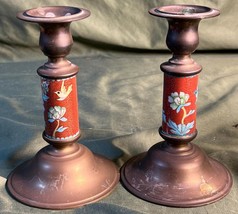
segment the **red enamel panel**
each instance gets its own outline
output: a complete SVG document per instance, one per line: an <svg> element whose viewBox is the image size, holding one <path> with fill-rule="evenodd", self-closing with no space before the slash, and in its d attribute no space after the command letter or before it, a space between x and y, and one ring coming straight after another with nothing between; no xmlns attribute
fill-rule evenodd
<svg viewBox="0 0 238 214"><path fill-rule="evenodd" d="M177 136L181 136L190 135L194 133L196 129L196 104L198 92L198 75L191 76L185 77L180 77L169 75L165 73L164 76L164 87L163 110L163 115L162 130L165 134L169 134Z"/></svg>
<svg viewBox="0 0 238 214"><path fill-rule="evenodd" d="M70 78L60 79L51 80L51 79L42 78L41 82L42 90L42 96L44 104L45 133L46 137L53 139L59 140L63 140L73 138L80 134L78 108L77 91L76 76Z"/></svg>

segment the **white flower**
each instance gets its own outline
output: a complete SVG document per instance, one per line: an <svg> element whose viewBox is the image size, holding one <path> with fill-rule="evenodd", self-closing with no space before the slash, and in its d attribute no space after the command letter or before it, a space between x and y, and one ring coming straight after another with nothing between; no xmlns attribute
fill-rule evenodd
<svg viewBox="0 0 238 214"><path fill-rule="evenodd" d="M177 114L181 109L181 108L185 106L189 106L191 103L189 102L188 104L187 102L189 98L189 94L185 94L184 92L180 92L178 95L178 92L173 92L168 98L168 102L170 103L170 107L174 110L176 110Z"/></svg>
<svg viewBox="0 0 238 214"><path fill-rule="evenodd" d="M63 117L66 112L66 108L65 107L55 106L54 107L50 107L49 109L48 116L48 121L50 122L54 122L56 120L66 121L68 120L64 117Z"/></svg>

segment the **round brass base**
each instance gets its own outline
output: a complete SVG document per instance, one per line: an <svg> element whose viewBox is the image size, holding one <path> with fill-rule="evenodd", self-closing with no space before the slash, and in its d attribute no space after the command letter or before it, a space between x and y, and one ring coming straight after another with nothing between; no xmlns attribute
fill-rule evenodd
<svg viewBox="0 0 238 214"><path fill-rule="evenodd" d="M60 150L56 150L53 146L47 146L39 151L34 158L25 162L19 166L9 175L7 183L7 188L10 192L12 196L21 202L28 205L41 208L54 209L64 209L77 207L97 201L106 196L113 190L119 179L119 174L117 169L113 162L101 156L93 154L91 151L84 146L79 144L73 143L72 145Z"/></svg>
<svg viewBox="0 0 238 214"><path fill-rule="evenodd" d="M198 146L189 143L184 146L179 145L176 147L170 145L165 142L161 142L151 147L147 153L143 153L129 160L121 169L121 179L123 184L130 192L138 197L150 202L163 205L178 207L193 207L200 206L214 202L222 198L228 194L232 185L232 178L230 172L221 164L217 161L208 157Z"/></svg>

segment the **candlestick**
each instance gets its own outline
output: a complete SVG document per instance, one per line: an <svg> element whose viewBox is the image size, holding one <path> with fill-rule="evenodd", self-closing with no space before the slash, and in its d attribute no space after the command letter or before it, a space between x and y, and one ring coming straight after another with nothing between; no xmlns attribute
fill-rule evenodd
<svg viewBox="0 0 238 214"><path fill-rule="evenodd" d="M70 31L70 23L87 17L91 14L88 10L74 7L56 6L52 7L44 7L32 9L20 13L16 16L22 20L39 24L40 28L40 47L44 54L48 57L48 61L42 67L38 68L37 72L41 78L41 86L44 109L45 129L43 133L43 139L50 144L42 149L31 159L18 166L9 176L7 182L7 187L11 195L18 200L28 205L42 208L55 209L63 209L77 207L94 202L106 196L113 190L119 179L119 174L117 169L113 162L99 155L94 154L86 147L77 143L81 133L78 118L78 101L76 75L78 72L78 67L70 62L66 58L70 51L73 41Z"/></svg>
<svg viewBox="0 0 238 214"><path fill-rule="evenodd" d="M135 195L143 199L154 203L179 207L190 207L199 206L217 201L228 194L232 185L232 178L230 172L219 162L209 157L197 146L190 142L197 136L196 121L196 104L198 93L198 75L203 68L191 58L191 53L195 51L199 43L198 30L198 26L201 19L213 17L219 15L218 10L202 6L192 5L172 5L154 8L148 12L152 15L168 19L169 28L166 41L168 48L172 51L173 55L171 59L161 65L161 69L164 73L164 89L163 98L162 127L158 130L164 141L156 144L149 149L149 151L138 155L129 160L121 169L121 178L124 185L127 189Z"/></svg>

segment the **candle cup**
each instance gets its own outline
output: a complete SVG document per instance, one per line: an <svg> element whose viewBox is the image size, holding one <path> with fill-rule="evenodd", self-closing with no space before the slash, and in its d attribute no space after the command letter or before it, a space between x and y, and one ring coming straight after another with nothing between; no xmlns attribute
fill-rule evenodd
<svg viewBox="0 0 238 214"><path fill-rule="evenodd" d="M42 149L31 159L16 167L8 177L7 182L7 188L10 194L16 199L25 204L36 207L51 209L64 209L77 207L94 202L108 195L113 190L119 179L119 174L117 168L113 162L99 155L94 154L86 147L77 143L81 133L79 124L77 87L76 78L78 71L78 67L70 62L66 58L70 51L73 41L70 31L70 26L71 22L83 19L90 15L90 11L81 8L61 6L53 6L31 9L20 13L16 16L22 20L39 24L40 28L40 37L39 42L42 52L48 57L48 61L42 66L38 68L37 72L41 78L41 86L44 109L45 129L43 133L43 139L50 144Z"/></svg>
<svg viewBox="0 0 238 214"><path fill-rule="evenodd" d="M220 15L218 10L202 6L192 5L170 5L151 9L149 13L154 16L158 16L167 19L169 26L166 40L166 44L173 54L172 58L167 62L161 64L161 69L164 73L163 107L162 118L162 125L159 130L159 133L165 141L158 143L153 146L146 152L138 155L127 161L121 169L121 178L124 185L131 193L145 200L158 204L179 207L193 207L208 204L216 201L222 198L228 194L232 185L232 178L230 172L219 162L209 157L197 146L190 142L197 136L196 121L196 104L198 93L198 75L203 68L191 58L191 54L195 51L199 43L198 30L198 26L201 19L214 17Z"/></svg>

